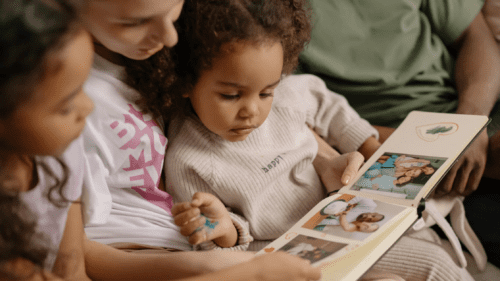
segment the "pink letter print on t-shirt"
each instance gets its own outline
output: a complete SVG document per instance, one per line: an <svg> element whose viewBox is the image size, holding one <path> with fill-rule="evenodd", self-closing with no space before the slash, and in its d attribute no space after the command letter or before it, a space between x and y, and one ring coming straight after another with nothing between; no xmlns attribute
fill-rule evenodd
<svg viewBox="0 0 500 281"><path fill-rule="evenodd" d="M129 155L130 167L122 169L125 171L137 171L142 170L140 174L130 177L131 181L143 180L143 185L139 186L135 186L131 187L145 199L151 203L163 209L171 215L171 209L173 205L172 197L168 193L158 189L164 158L166 148L167 138L153 130L153 127L159 127L157 123L153 120L145 121L142 113L138 111L129 103L129 112L146 125L141 131L134 119L130 114L124 114L125 119L125 123L131 124L135 130L134 136L120 148L121 150L136 149L141 143L141 138L143 139L145 146L140 153L140 155L137 160L132 154ZM118 120L111 124L112 130L118 126ZM121 138L127 133L121 131L117 134Z"/></svg>

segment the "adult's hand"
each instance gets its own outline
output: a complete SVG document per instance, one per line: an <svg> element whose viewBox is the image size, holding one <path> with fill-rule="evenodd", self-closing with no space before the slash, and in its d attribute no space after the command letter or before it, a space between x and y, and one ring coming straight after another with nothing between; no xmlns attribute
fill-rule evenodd
<svg viewBox="0 0 500 281"><path fill-rule="evenodd" d="M438 186L434 194L435 197L440 197L449 194L454 194L466 196L476 190L478 186L486 166L488 147L488 135L485 129L469 147L453 166Z"/></svg>
<svg viewBox="0 0 500 281"><path fill-rule="evenodd" d="M309 261L289 254L284 252L276 252L274 253L266 254L255 258L245 265L256 269L257 277L250 280L275 281L287 280L294 281L302 281L319 280L321 277L321 273L320 268L316 268L311 266Z"/></svg>

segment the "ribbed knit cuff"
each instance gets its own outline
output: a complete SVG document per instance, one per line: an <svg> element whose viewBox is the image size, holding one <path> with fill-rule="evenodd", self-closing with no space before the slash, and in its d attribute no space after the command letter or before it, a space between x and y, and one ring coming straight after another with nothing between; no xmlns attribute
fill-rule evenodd
<svg viewBox="0 0 500 281"><path fill-rule="evenodd" d="M342 138L339 143L341 144L338 148L341 153L351 152L353 151L357 151L366 140L370 137L374 137L378 140L379 135L377 130L373 127L364 119L360 119L354 123L350 123L347 130L343 132Z"/></svg>
<svg viewBox="0 0 500 281"><path fill-rule="evenodd" d="M221 247L216 244L212 241L206 241L197 245L193 246L194 251L218 250L241 251L247 251L249 244L253 241L253 237L249 234L249 223L242 217L229 211L229 214L236 229L238 234L238 240L236 245L232 247L226 248Z"/></svg>

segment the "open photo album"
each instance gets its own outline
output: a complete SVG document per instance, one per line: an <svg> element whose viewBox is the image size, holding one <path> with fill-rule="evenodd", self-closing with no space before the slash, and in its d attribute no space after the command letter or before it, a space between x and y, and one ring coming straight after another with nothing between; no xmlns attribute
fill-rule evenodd
<svg viewBox="0 0 500 281"><path fill-rule="evenodd" d="M313 265L322 267L323 280L357 280L417 221L425 207L425 201L445 175L466 149L489 123L488 116L435 113L412 111L396 130L361 168L356 177L336 194L326 198L319 203L289 230L258 253L264 254L276 251L284 251L311 261Z"/></svg>

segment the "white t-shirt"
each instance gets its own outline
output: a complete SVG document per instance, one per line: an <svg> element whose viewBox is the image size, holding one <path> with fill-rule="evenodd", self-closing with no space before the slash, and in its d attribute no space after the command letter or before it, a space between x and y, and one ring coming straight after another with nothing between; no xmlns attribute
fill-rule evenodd
<svg viewBox="0 0 500 281"><path fill-rule="evenodd" d="M86 192L83 197L85 204L84 213L86 233L89 239L106 244L117 242L139 243L153 246L189 250L193 250L186 238L180 234L179 229L174 223L170 210L173 204L171 196L158 188L163 167L167 140L160 126L152 119L151 115L141 113L135 102L139 97L139 93L122 82L125 68L115 65L96 54L90 75L84 86L84 90L95 103L95 109L87 119L87 125L84 131L85 159L90 172L85 179Z"/></svg>
<svg viewBox="0 0 500 281"><path fill-rule="evenodd" d="M84 172L83 151L83 144L81 136L70 145L60 158L68 168L68 180L62 191L64 197L70 202L64 203L59 195L58 190L54 190L51 194L53 201L65 204L60 208L50 201L47 196L50 188L54 185L55 181L54 177L48 175L41 165L37 165L38 181L36 187L26 192L21 193L21 199L37 217L37 232L42 234L48 239L49 245L49 252L44 265L46 270L52 270L64 232L66 221L71 201L75 201L80 198L82 191L82 185ZM52 173L60 180L63 176L63 171L61 166L54 157L43 156L35 156L36 162L45 164Z"/></svg>

